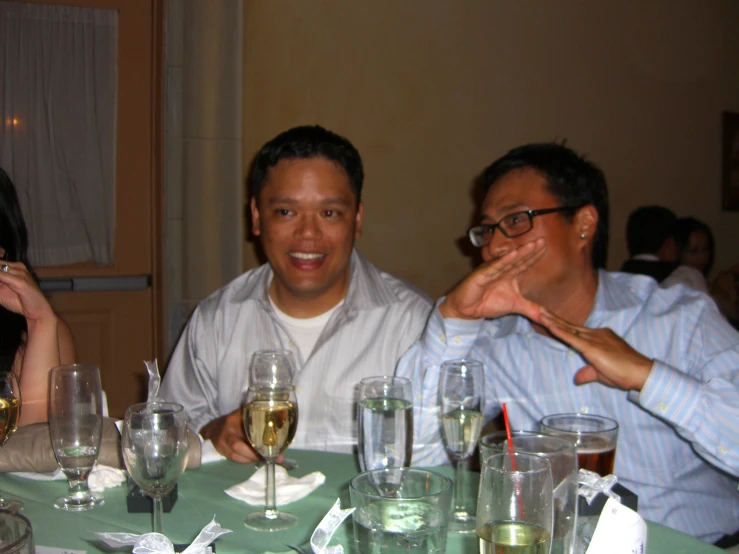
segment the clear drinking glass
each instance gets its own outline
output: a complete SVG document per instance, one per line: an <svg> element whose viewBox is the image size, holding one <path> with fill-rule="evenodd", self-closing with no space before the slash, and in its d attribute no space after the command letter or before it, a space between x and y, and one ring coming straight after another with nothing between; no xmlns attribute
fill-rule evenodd
<svg viewBox="0 0 739 554"><path fill-rule="evenodd" d="M446 448L456 467L456 475L454 489L454 505L450 526L451 531L466 533L475 531L475 515L467 510L465 490L466 462L475 449L483 425L482 396L484 385L483 367L480 362L471 360L452 360L442 364L441 371L440 397L441 411L441 431Z"/></svg>
<svg viewBox="0 0 739 554"><path fill-rule="evenodd" d="M296 366L292 352L288 350L260 350L253 353L250 369L250 386L274 386L278 384L292 384L295 373Z"/></svg>
<svg viewBox="0 0 739 554"><path fill-rule="evenodd" d="M88 477L98 456L102 435L102 393L99 367L88 364L72 364L53 367L50 376L49 423L51 439L59 467L69 480L69 491L67 496L56 499L54 506L63 510L76 511L87 510L103 504L104 500L101 494L93 495L88 488Z"/></svg>
<svg viewBox="0 0 739 554"><path fill-rule="evenodd" d="M162 498L172 490L184 472L188 458L187 424L183 406L175 403L151 402L132 405L126 410L121 441L122 452L126 467L131 477L141 490L153 498L153 532L162 533Z"/></svg>
<svg viewBox="0 0 739 554"><path fill-rule="evenodd" d="M0 377L0 448L17 429L18 422L20 418L21 408L21 399L20 388L16 377L14 373L10 372ZM19 511L23 506L22 501L11 501L4 499L0 494L0 509L11 511Z"/></svg>
<svg viewBox="0 0 739 554"><path fill-rule="evenodd" d="M296 524L298 519L295 515L278 511L276 505L275 476L275 460L288 447L295 435L298 419L298 408L294 387L287 383L277 383L271 386L250 386L244 396L242 404L243 421L246 436L253 449L264 458L266 467L265 511L249 514L245 520L245 526L260 531L276 531L286 529Z"/></svg>
<svg viewBox="0 0 739 554"><path fill-rule="evenodd" d="M512 454L504 453L492 455L485 460L482 470L477 507L477 531L480 554L550 554L553 519L553 500L552 479L549 461L539 456L517 452Z"/></svg>
<svg viewBox="0 0 739 554"><path fill-rule="evenodd" d="M515 452L533 454L545 458L550 462L553 482L553 493L554 515L551 554L572 554L574 550L577 525L578 474L577 455L574 443L567 439L534 432L522 431L513 431L511 434ZM509 452L506 431L499 431L481 437L479 444L481 464L483 468L484 460L493 455Z"/></svg>
<svg viewBox="0 0 739 554"><path fill-rule="evenodd" d="M31 523L28 519L21 515L12 511L0 510L0 554L34 554L35 550Z"/></svg>
<svg viewBox="0 0 739 554"><path fill-rule="evenodd" d="M411 382L407 379L399 377L381 376L362 379L359 386L358 421L358 442L359 464L362 472L379 469L410 466L413 440L413 418Z"/></svg>

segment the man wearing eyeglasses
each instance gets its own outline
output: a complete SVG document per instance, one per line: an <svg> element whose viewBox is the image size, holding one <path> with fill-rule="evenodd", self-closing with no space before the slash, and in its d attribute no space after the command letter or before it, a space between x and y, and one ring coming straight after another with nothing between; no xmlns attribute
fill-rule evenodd
<svg viewBox="0 0 739 554"><path fill-rule="evenodd" d="M639 511L644 517L709 541L736 541L739 518L739 335L726 323L708 297L682 287L663 290L650 277L604 272L608 234L608 198L605 178L601 170L565 146L547 143L516 147L485 170L483 177L484 197L480 224L469 230L469 238L481 251L484 263L443 298L432 313L423 336L400 361L397 373L411 378L421 394L415 403L414 465L435 465L448 462L439 432L438 391L440 365L445 360L463 358L482 360L485 368L484 415L492 419L505 401L512 428L533 430L544 415L577 412L599 414L616 419L620 423L615 470L619 480L639 495Z"/></svg>

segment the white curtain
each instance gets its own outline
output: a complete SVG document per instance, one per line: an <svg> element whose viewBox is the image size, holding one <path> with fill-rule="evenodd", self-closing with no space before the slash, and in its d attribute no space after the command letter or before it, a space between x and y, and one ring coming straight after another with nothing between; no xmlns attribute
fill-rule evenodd
<svg viewBox="0 0 739 554"><path fill-rule="evenodd" d="M117 11L0 1L0 159L0 163L15 183L29 231L31 262L38 266L61 265L89 261L104 265L113 264L115 219L115 152L117 77Z"/></svg>

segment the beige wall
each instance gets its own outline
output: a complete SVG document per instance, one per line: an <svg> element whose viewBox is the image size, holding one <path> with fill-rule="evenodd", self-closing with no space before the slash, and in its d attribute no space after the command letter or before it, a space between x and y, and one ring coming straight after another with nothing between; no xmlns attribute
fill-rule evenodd
<svg viewBox="0 0 739 554"><path fill-rule="evenodd" d="M711 223L718 238L718 266L739 260L735 238L739 233L739 213L721 212L720 167L720 111L739 111L739 3L734 0L564 1L544 2L392 0L349 2L308 0L301 2L247 0L245 8L244 158L249 161L260 145L277 133L295 124L318 123L351 138L366 163L365 233L358 246L373 262L439 296L471 266L454 241L468 227L473 208L470 192L473 179L492 160L520 143L561 138L599 164L609 179L612 213L609 269L617 268L625 257L624 228L626 215L637 205L660 202L682 215L694 215ZM245 254L246 268L256 264L252 247Z"/></svg>

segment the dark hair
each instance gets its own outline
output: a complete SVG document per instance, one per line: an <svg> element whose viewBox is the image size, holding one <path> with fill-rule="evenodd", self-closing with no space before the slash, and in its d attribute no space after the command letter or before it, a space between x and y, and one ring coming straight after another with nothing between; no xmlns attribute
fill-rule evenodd
<svg viewBox="0 0 739 554"><path fill-rule="evenodd" d="M626 237L629 253L632 257L641 254L656 254L668 238L672 236L673 228L677 219L676 215L669 209L661 206L652 205L637 208L628 217L626 229Z"/></svg>
<svg viewBox="0 0 739 554"><path fill-rule="evenodd" d="M607 186L604 174L599 168L566 146L552 142L525 145L512 150L491 164L484 172L482 178L482 185L485 195L496 181L512 170L529 168L538 172L547 180L549 192L553 195L564 205L593 205L598 213L599 218L593 242L592 265L596 268L605 267L607 255L609 226L609 208ZM563 212L571 221L573 213Z"/></svg>
<svg viewBox="0 0 739 554"><path fill-rule="evenodd" d="M688 246L689 239L692 233L697 232L703 232L707 237L708 241L709 257L703 272L704 276L708 275L713 265L715 256L715 244L713 235L709 226L703 222L693 217L685 217L677 220L674 225L673 230L673 235L676 243L681 254L684 249Z"/></svg>
<svg viewBox="0 0 739 554"><path fill-rule="evenodd" d="M27 230L16 191L11 179L4 170L0 167L0 244L6 251L6 260L24 263L38 284L38 280L28 260L28 237ZM27 329L27 323L25 317L0 306L0 371L3 375L11 370L19 349L23 348Z"/></svg>
<svg viewBox="0 0 739 554"><path fill-rule="evenodd" d="M249 186L253 196L258 202L259 194L267 179L269 169L276 166L281 160L290 159L307 159L320 157L335 162L344 170L349 179L350 185L357 198L357 203L361 202L361 193L364 176L362 161L357 149L344 137L318 126L319 125L294 127L278 135L263 146L254 159L248 179Z"/></svg>

